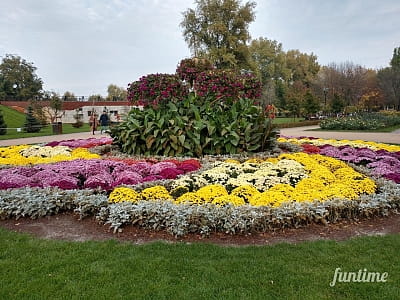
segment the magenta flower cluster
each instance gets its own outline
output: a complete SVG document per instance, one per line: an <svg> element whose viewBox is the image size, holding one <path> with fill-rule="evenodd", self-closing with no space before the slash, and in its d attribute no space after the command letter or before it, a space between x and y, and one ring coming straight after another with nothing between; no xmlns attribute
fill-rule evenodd
<svg viewBox="0 0 400 300"><path fill-rule="evenodd" d="M105 145L110 144L112 143L113 139L109 137L103 137L101 138L77 139L66 140L58 141L53 141L45 145L45 146L49 146L53 147L58 146L66 146L72 148L89 148L97 146Z"/></svg>
<svg viewBox="0 0 400 300"><path fill-rule="evenodd" d="M242 74L238 75L232 71L226 70L212 70L203 72L198 75L194 84L194 88L199 96L209 96L211 95L218 99L224 99L229 98L236 100L239 98L256 99L261 97L261 83L253 74Z"/></svg>
<svg viewBox="0 0 400 300"><path fill-rule="evenodd" d="M332 157L358 165L363 165L371 169L374 175L379 175L396 182L396 183L400 183L400 152L389 152L385 150L379 150L375 151L367 148L355 148L348 146L335 147L330 145L319 146L320 150L320 154Z"/></svg>
<svg viewBox="0 0 400 300"><path fill-rule="evenodd" d="M180 100L187 96L189 92L188 87L183 84L177 75L173 74L155 74L151 74L142 77L138 80L128 85L128 94L127 99L137 105L145 106L150 105L157 106L161 102L176 100Z"/></svg>
<svg viewBox="0 0 400 300"><path fill-rule="evenodd" d="M170 161L152 162L138 162L134 164L128 164L122 161L96 159L86 160L77 160L60 162L53 164L44 164L27 167L15 167L0 170L0 189L17 188L28 186L33 187L58 187L62 189L79 189L86 188L108 190L120 185L133 185L144 182L157 180L170 179L174 179L178 176L198 169L200 165L198 161L190 160L175 163Z"/></svg>
<svg viewBox="0 0 400 300"><path fill-rule="evenodd" d="M192 88L193 84L197 77L199 73L209 70L211 70L215 69L215 68L210 61L206 59L192 58L186 58L188 59L183 59L179 64L176 70L176 74L180 77L180 79L185 81L189 83Z"/></svg>

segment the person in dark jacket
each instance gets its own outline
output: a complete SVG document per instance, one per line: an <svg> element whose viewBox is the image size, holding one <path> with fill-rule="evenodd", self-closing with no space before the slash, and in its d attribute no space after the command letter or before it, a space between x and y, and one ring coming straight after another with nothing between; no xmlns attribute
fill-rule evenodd
<svg viewBox="0 0 400 300"><path fill-rule="evenodd" d="M102 133L108 129L109 123L109 117L107 113L105 112L107 111L103 111L102 115L101 115L99 120L101 128L101 133Z"/></svg>

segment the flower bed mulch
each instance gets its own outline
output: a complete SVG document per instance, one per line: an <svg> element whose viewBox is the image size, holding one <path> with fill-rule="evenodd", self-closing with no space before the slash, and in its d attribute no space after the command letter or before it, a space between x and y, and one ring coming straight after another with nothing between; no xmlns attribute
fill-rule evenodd
<svg viewBox="0 0 400 300"><path fill-rule="evenodd" d="M301 228L280 230L273 232L257 233L245 235L232 235L220 233L213 233L209 237L205 238L198 234L189 234L178 239L175 238L165 231L151 231L133 226L126 226L123 231L115 233L107 226L100 224L93 218L87 218L80 220L73 213L66 213L40 218L35 220L28 218L0 220L0 227L17 232L28 233L40 238L75 241L102 240L115 240L137 244L141 244L160 240L170 242L181 242L192 243L197 242L212 243L222 245L235 245L239 246L252 245L270 245L280 243L298 243L306 241L325 240L335 240L339 241L361 236L396 234L400 233L400 214L392 214L383 218L377 218L367 219L356 221L343 221L339 223L326 225L314 224Z"/></svg>

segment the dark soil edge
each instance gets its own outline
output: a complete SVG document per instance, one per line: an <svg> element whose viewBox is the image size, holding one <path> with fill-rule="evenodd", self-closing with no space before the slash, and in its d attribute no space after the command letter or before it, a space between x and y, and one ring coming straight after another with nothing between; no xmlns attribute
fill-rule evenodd
<svg viewBox="0 0 400 300"><path fill-rule="evenodd" d="M45 217L38 219L22 218L18 220L13 219L5 220L0 220L0 227L16 232L28 233L38 238L73 241L85 241L94 240L99 241L110 240L114 240L136 244L143 244L155 241L195 243L209 243L230 246L263 245L271 245L279 243L300 243L305 241L328 240L343 241L354 237L383 235L400 233L400 214L393 213L386 217L378 217L356 221L345 221L335 224L321 225L323 224L312 224L306 227L294 229L284 229L273 232L257 233L242 235L233 235L221 233L214 233L207 237L203 237L198 234L190 234L181 238L177 238L164 231L152 231L140 228L136 226L126 226L119 232L115 233L106 225L99 224L94 218L88 218L81 220L75 215L71 213L65 213L52 216Z"/></svg>

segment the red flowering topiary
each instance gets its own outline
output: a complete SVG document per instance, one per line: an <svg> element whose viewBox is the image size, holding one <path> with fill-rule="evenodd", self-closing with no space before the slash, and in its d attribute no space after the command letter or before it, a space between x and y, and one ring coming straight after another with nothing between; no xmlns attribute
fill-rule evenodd
<svg viewBox="0 0 400 300"><path fill-rule="evenodd" d="M174 101L182 99L187 96L189 91L187 86L181 81L177 75L171 74L151 74L142 77L138 80L128 85L128 94L127 99L136 105L147 106L147 105L158 106L159 103L169 101Z"/></svg>
<svg viewBox="0 0 400 300"><path fill-rule="evenodd" d="M257 80L255 76L251 74L238 74L231 70L212 70L203 72L198 75L194 84L194 89L199 96L212 96L217 99L231 99L235 101L240 98L255 99L260 98L261 94L261 84L259 80Z"/></svg>
<svg viewBox="0 0 400 300"><path fill-rule="evenodd" d="M176 74L180 77L180 79L185 81L189 83L191 88L192 86L193 88L193 84L199 74L202 72L214 69L214 67L209 60L205 59L193 58L189 58L187 59L183 59L179 64L176 70Z"/></svg>

